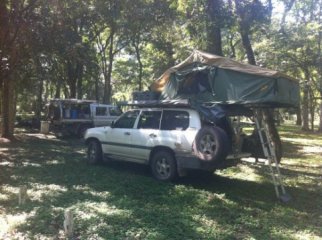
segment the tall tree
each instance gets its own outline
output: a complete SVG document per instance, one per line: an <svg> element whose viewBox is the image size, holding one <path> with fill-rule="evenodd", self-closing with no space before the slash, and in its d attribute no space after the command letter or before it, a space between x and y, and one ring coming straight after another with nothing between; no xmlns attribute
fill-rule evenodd
<svg viewBox="0 0 322 240"><path fill-rule="evenodd" d="M211 53L212 53L223 57L221 28L222 28L224 7L223 6L224 4L222 0L208 0L207 2L206 9L208 20L206 25L207 27L207 50Z"/></svg>
<svg viewBox="0 0 322 240"><path fill-rule="evenodd" d="M33 12L36 7L37 0L24 1L12 0L2 0L0 3L0 75L1 107L2 120L1 123L1 133L2 137L9 138L13 137L15 110L15 80L18 76L14 74L16 69L23 57L21 54L28 43L27 35L28 36L29 25L31 24Z"/></svg>

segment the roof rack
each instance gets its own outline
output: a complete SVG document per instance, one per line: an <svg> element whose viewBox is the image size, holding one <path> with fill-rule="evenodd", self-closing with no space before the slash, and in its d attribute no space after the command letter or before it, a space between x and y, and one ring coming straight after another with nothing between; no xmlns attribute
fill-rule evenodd
<svg viewBox="0 0 322 240"><path fill-rule="evenodd" d="M134 101L127 101L117 102L117 105L120 106L127 106L146 107L191 107L190 101L187 99L180 99L176 100L152 100Z"/></svg>

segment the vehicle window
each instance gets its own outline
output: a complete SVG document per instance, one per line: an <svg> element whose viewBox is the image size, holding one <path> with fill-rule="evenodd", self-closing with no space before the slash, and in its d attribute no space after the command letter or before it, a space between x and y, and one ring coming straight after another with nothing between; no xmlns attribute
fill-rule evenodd
<svg viewBox="0 0 322 240"><path fill-rule="evenodd" d="M138 128L143 129L159 129L160 124L161 112L162 111L142 111L142 113L141 113L138 125Z"/></svg>
<svg viewBox="0 0 322 240"><path fill-rule="evenodd" d="M105 107L96 107L96 116L106 116L107 114L107 108Z"/></svg>
<svg viewBox="0 0 322 240"><path fill-rule="evenodd" d="M161 130L186 130L189 126L189 113L185 111L180 111L164 110L161 122Z"/></svg>
<svg viewBox="0 0 322 240"><path fill-rule="evenodd" d="M116 107L111 107L110 109L109 107L109 112L110 116L118 116L122 114L122 112L120 108Z"/></svg>
<svg viewBox="0 0 322 240"><path fill-rule="evenodd" d="M136 111L130 111L125 113L115 122L114 127L115 128L133 128L134 124L139 113L139 110L134 110Z"/></svg>

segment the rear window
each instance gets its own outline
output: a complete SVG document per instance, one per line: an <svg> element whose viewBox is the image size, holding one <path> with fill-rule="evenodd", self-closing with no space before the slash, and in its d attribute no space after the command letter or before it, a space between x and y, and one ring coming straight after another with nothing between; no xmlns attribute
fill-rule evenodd
<svg viewBox="0 0 322 240"><path fill-rule="evenodd" d="M189 113L185 111L180 111L164 110L161 122L161 130L186 130L189 126Z"/></svg>

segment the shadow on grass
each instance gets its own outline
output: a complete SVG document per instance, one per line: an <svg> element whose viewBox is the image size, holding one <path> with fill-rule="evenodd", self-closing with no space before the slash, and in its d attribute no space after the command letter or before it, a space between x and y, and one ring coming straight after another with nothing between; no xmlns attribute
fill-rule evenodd
<svg viewBox="0 0 322 240"><path fill-rule="evenodd" d="M311 218L321 206L317 203L320 192L315 193L303 187L299 188L292 187L287 189L295 200L284 206L277 204L273 187L268 172L264 169L253 166L255 172L263 176L263 181L259 182L242 180L215 175L207 176L198 172L193 172L187 177L180 179L173 183L161 183L153 180L148 167L130 163L111 162L97 167L85 165L82 141L56 140L45 140L36 138L13 144L6 152L11 160L23 159L20 165L7 165L1 166L3 170L0 177L1 183L15 188L24 183L33 191L26 205L17 207L14 203L16 196L9 192L3 192L8 198L0 200L0 204L4 206L7 214L15 214L21 212L29 212L28 217L25 222L17 227L17 231L26 232L30 238L40 233L49 237L57 237L58 231L62 229L63 213L66 208L71 208L75 213L76 236L85 239L92 237L114 239L217 239L240 239L244 238L267 239L277 238L281 239L290 237L282 230L297 231L310 231L317 236L322 236L317 227L319 222ZM281 169L289 171L286 175L296 176L297 170ZM307 221L298 221L299 216ZM304 198L298 200L297 195Z"/></svg>

